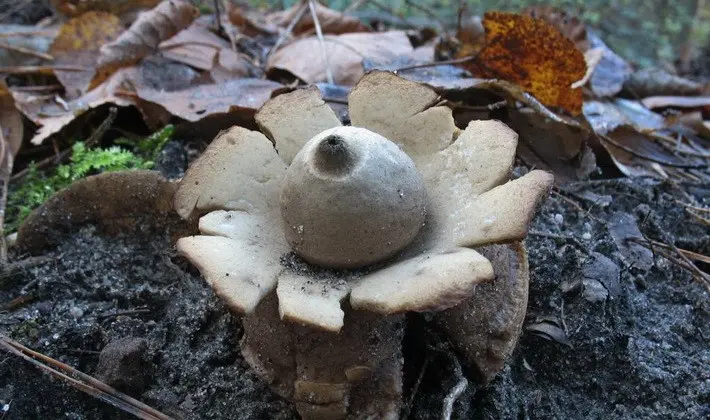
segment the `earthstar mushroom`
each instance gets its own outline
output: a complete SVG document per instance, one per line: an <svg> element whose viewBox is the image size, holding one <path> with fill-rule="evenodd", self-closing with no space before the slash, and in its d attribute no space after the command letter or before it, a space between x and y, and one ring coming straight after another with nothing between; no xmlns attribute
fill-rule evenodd
<svg viewBox="0 0 710 420"><path fill-rule="evenodd" d="M186 173L175 196L175 208L184 219L199 218L200 235L180 238L176 248L194 264L217 293L234 310L244 314L245 333L241 345L246 360L278 393L294 401L302 418L397 418L401 404L402 378L401 340L404 326L402 315L409 311L432 311L470 362L488 379L496 372L517 342L527 299L527 261L521 244L537 205L552 184L552 175L537 170L509 182L518 135L499 121L473 121L462 131L455 126L450 108L433 105L439 96L428 86L411 82L386 72L371 72L363 77L348 97L352 127L343 127L314 86L271 98L256 114L257 123L268 136L236 126L218 136ZM479 287L493 302L476 300ZM492 352L493 358L483 359L472 352ZM470 317L488 325L467 325ZM491 316L492 311L502 311L498 318ZM481 309L471 317L471 308Z"/></svg>

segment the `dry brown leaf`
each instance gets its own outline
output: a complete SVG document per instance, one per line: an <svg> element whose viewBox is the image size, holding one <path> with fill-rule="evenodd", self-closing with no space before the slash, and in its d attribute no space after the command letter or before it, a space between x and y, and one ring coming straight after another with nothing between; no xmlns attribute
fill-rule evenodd
<svg viewBox="0 0 710 420"><path fill-rule="evenodd" d="M110 103L120 106L135 105L131 97L115 96L116 92L126 87L125 83L135 77L136 70L132 68L120 69L101 85L78 98L68 102L64 102L56 95L34 95L30 93L11 90L18 109L28 118L36 124L40 126L30 142L35 145L39 145L47 138L56 133L84 113L104 104Z"/></svg>
<svg viewBox="0 0 710 420"><path fill-rule="evenodd" d="M23 135L23 123L22 118L15 106L14 100L4 80L0 79L0 235L4 235L5 209L8 191L8 186L13 167L15 157L21 146ZM4 263L7 261L6 248L4 239L0 239L0 263Z"/></svg>
<svg viewBox="0 0 710 420"><path fill-rule="evenodd" d="M92 11L83 14L64 23L61 27L58 34L50 48L50 52L55 58L54 65L76 65L91 69L84 71L71 71L55 70L56 77L64 87L68 98L75 98L85 93L95 73L94 67L99 54L100 47L115 40L124 30L117 16L109 13Z"/></svg>
<svg viewBox="0 0 710 420"><path fill-rule="evenodd" d="M102 11L111 13L117 15L134 11L141 9L146 9L154 7L161 0L51 0L51 3L58 12L66 16L74 17L90 11Z"/></svg>
<svg viewBox="0 0 710 420"><path fill-rule="evenodd" d="M315 11L323 34L340 34L356 32L369 32L372 30L354 17L345 15L341 12L329 8L315 1ZM266 18L285 29L297 16L301 12L304 2L298 2L288 9L269 14ZM292 33L295 35L315 33L315 25L311 14L306 9L306 12L294 27Z"/></svg>
<svg viewBox="0 0 710 420"><path fill-rule="evenodd" d="M486 30L486 46L479 54L474 62L464 65L476 75L487 78L498 78L517 83L547 106L560 107L575 115L580 115L582 107L582 89L572 89L571 85L584 77L587 68L584 57L574 44L546 21L528 16L501 12L489 12L485 14L483 23Z"/></svg>
<svg viewBox="0 0 710 420"><path fill-rule="evenodd" d="M22 118L19 112L16 108L15 101L4 80L0 79L0 126L3 142L0 146L0 168L4 167L8 152L13 160L21 146L24 131Z"/></svg>
<svg viewBox="0 0 710 420"><path fill-rule="evenodd" d="M409 40L405 33L400 31L390 31L381 33L356 33L333 36L326 36L324 41L331 70L337 84L354 85L364 74L363 59L379 64L387 64L400 57L409 56L414 52ZM274 54L267 64L267 73L276 70L284 70L289 72L307 83L326 82L326 71L327 65L322 53L323 49L317 37L308 37L294 42L285 46Z"/></svg>
<svg viewBox="0 0 710 420"><path fill-rule="evenodd" d="M708 164L706 159L676 154L671 146L665 147L660 143L652 139L648 134L640 132L631 126L621 126L602 137L602 144L609 154L618 168L627 176L649 176L657 178L673 178L677 179L684 178L680 173L692 169L707 170ZM704 175L705 182L710 181L710 176Z"/></svg>
<svg viewBox="0 0 710 420"><path fill-rule="evenodd" d="M224 81L248 76L250 72L250 66L241 56L231 49L230 43L214 34L202 23L198 21L168 40L160 43L160 49L163 56L172 60L189 65L197 69L210 71L214 81L218 83Z"/></svg>
<svg viewBox="0 0 710 420"><path fill-rule="evenodd" d="M710 143L704 145L685 141L685 133L688 129L675 130L664 117L642 106L639 102L620 99L606 102L596 101L586 101L584 107L584 114L597 135L601 144L619 170L627 176L646 176L684 180L689 179L702 182L710 182L710 177L707 173Z"/></svg>
<svg viewBox="0 0 710 420"><path fill-rule="evenodd" d="M271 93L276 89L283 87L281 84L267 80L257 79L238 79L215 85L201 85L178 91L168 92L149 89L138 89L137 94L140 99L159 105L175 116L191 122L196 122L212 114L227 113L236 109L248 110L253 113L271 97Z"/></svg>
<svg viewBox="0 0 710 420"><path fill-rule="evenodd" d="M247 7L230 3L227 17L223 20L223 24L231 25L244 35L248 37L254 37L260 35L275 35L279 33L280 28L260 12L251 9Z"/></svg>
<svg viewBox="0 0 710 420"><path fill-rule="evenodd" d="M140 14L138 18L129 28L114 41L101 47L97 65L98 71L89 88L97 86L119 68L133 64L142 58L156 51L160 43L170 38L190 25L199 13L197 9L189 3L183 0L165 0L152 10Z"/></svg>

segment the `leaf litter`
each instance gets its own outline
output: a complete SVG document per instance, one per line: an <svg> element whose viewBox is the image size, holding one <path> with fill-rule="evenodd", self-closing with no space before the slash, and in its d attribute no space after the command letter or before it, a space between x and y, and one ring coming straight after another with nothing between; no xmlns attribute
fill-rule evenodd
<svg viewBox="0 0 710 420"><path fill-rule="evenodd" d="M613 384L624 378L616 410L633 418L649 414L636 404L632 386L650 383L658 369L680 372L703 370L667 342L701 342L708 336L707 301L700 286L707 286L710 135L707 82L654 69L638 70L630 57L622 58L574 14L546 6L529 8L518 14L489 11L483 17L467 15L451 33L425 34L425 29L403 30L401 17L385 16L375 22L304 0L285 10L264 11L232 4L218 16L198 13L191 3L179 0L55 1L56 10L69 18L59 27L40 28L48 42L22 45L35 51L0 64L0 72L12 76L0 91L3 156L3 180L6 188L14 166L25 171L32 156L51 158L109 106L122 106L121 115L97 142L117 141L110 131L131 132L140 124L154 130L173 122L184 139L166 144L161 167L178 173L216 132L235 123L249 127L256 109L271 96L300 85L318 83L326 100L344 122L349 118L343 103L351 86L370 69L386 69L437 88L441 104L452 107L459 127L474 118L501 119L520 133L519 165L553 170L557 179L556 191L535 220L538 231L531 234L532 287L529 319L519 356L511 360L511 370L527 367L522 378L508 372L473 404L467 389L450 408L460 414L494 412L503 417L520 417L522 404L509 394L537 395L540 377L554 387L561 386L571 408L536 406L543 416L570 417L582 410L608 416L603 403L594 399L586 367ZM183 383L175 388L158 381L140 397L168 414L221 418L215 407L224 405L275 418L291 418L293 411L258 386L244 385L243 395L207 393L205 383L233 390L233 380L219 377L218 369L241 369L233 364L236 327L221 328L235 321L217 300L206 301L202 283L167 256L145 248L145 239L104 240L96 232L84 230L77 236L57 236L56 252L73 255L58 267L46 265L29 272L28 280L0 281L0 302L7 307L13 338L89 369L84 356L65 354L74 345L70 333L79 321L80 344L99 350L112 338L183 328L194 332L210 325L191 361L230 360L191 377L176 363L157 363L155 375L179 375ZM114 325L101 323L95 315L116 304L115 298L72 291L59 304L65 314L47 329L34 328L29 312L41 313L58 282L69 288L65 274L89 249L115 250L118 245L127 257L139 250L144 260L138 280L151 285L146 297L128 281L119 286L133 295L119 303L127 311ZM410 412L420 416L447 399L448 388L430 385L455 378L428 368ZM191 304L182 306L150 282L165 278L166 269L190 284L178 294ZM696 386L674 413L704 414L696 402L708 397ZM147 301L188 322L182 325L125 307L142 307ZM106 263L97 257L86 267L82 278L99 288ZM672 407L666 399L677 380L669 377L648 389L655 398ZM181 359L185 348L178 339L164 335L154 342ZM544 372L562 360L561 371L583 392L577 393ZM88 401L67 395L65 409L94 410ZM45 382L32 382L45 392L62 393ZM104 187L97 187L86 200L98 201ZM622 372L630 359L637 368L632 374ZM663 358L652 358L653 348L663 348ZM560 285L560 269L573 282ZM0 381L0 400L5 402L6 389ZM150 258L165 262L156 269ZM660 326L665 336L651 336ZM35 134L22 125L38 127Z"/></svg>

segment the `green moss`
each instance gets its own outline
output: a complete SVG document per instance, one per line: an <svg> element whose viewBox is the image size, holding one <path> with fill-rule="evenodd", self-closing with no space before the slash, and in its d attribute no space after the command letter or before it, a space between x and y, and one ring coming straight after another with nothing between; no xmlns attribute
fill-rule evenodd
<svg viewBox="0 0 710 420"><path fill-rule="evenodd" d="M8 199L5 232L14 232L26 217L55 193L77 180L93 174L134 169L149 169L154 166L154 162L163 147L170 139L174 130L174 126L167 126L147 138L138 142L120 141L122 145L131 146L131 150L117 145L106 148L98 148L90 149L82 142L78 142L73 145L71 158L68 164L58 166L53 172L47 173L38 169L34 164L30 164L29 171L19 186L12 186Z"/></svg>

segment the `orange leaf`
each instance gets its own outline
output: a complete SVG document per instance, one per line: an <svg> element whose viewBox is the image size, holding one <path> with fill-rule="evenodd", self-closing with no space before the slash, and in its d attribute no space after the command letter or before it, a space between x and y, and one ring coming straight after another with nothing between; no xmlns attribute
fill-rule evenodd
<svg viewBox="0 0 710 420"><path fill-rule="evenodd" d="M489 12L484 15L483 25L486 31L486 46L477 57L476 61L467 65L467 69L473 72L478 77L502 79L516 83L532 94L544 105L563 108L574 115L580 115L582 107L582 89L572 89L571 85L584 77L586 70L586 63L583 55L572 42L546 21L522 15L500 12Z"/></svg>

